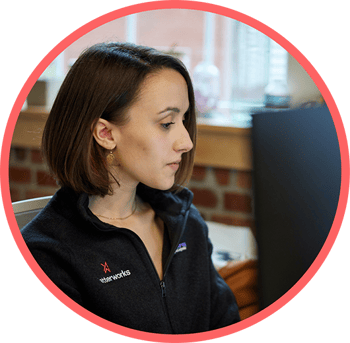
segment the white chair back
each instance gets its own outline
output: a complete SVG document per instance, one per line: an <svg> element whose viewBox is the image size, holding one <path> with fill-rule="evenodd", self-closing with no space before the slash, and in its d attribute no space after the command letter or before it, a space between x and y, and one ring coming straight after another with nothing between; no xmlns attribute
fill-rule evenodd
<svg viewBox="0 0 350 343"><path fill-rule="evenodd" d="M12 203L13 208L16 220L20 229L21 229L37 215L46 205L53 196L47 196L45 197L29 199Z"/></svg>

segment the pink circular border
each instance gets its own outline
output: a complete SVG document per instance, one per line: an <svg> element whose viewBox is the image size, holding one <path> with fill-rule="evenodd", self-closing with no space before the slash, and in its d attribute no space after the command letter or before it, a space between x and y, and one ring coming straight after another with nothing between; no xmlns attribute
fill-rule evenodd
<svg viewBox="0 0 350 343"><path fill-rule="evenodd" d="M289 42L276 32L264 24L244 14L224 7L203 2L168 0L143 3L126 7L106 14L93 20L75 31L64 39L53 49L49 52L34 70L19 93L10 115L5 132L1 154L1 187L5 212L14 238L23 256L35 274L48 289L63 303L78 314L92 322L106 329L132 338L160 342L192 342L218 338L243 330L259 322L280 309L302 290L315 274L323 263L331 249L339 232L346 208L349 189L349 151L345 131L341 117L331 94L321 77L307 59ZM105 320L95 315L78 305L57 288L41 269L36 262L29 251L19 231L12 208L9 187L9 156L12 137L18 116L25 100L30 90L38 78L51 62L67 47L83 35L108 22L131 14L146 11L173 8L199 10L213 13L235 19L255 28L273 39L290 53L305 69L318 87L332 115L338 137L341 156L341 186L338 207L330 233L323 247L312 265L299 281L286 293L274 303L265 309L239 323L217 330L195 334L179 335L168 335L147 333L123 327Z"/></svg>

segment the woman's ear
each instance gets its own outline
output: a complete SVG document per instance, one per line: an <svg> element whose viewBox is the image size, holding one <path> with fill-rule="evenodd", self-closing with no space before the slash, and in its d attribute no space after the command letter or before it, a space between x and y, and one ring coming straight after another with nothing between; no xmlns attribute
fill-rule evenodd
<svg viewBox="0 0 350 343"><path fill-rule="evenodd" d="M113 150L116 146L115 134L113 129L113 125L109 122L105 120L100 118L97 122L93 129L93 136L98 144L104 148L108 150Z"/></svg>

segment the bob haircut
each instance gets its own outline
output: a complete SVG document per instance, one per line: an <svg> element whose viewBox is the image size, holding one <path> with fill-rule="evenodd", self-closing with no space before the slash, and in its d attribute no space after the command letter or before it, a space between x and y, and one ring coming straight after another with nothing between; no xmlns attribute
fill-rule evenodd
<svg viewBox="0 0 350 343"><path fill-rule="evenodd" d="M183 76L187 84L189 101L190 105L185 120L185 126L193 143L193 149L183 155L180 167L175 176L175 182L170 191L178 191L189 181L192 172L194 159L196 139L196 123L195 104L193 86L187 69L179 59L151 48L127 43L110 42L97 44L85 50L79 57L69 71L61 86L53 105L44 129L42 140L42 147L43 155L49 167L50 172L60 186L68 186L78 193L84 192L90 195L97 195L104 196L112 193L111 176L106 160L107 150L100 146L95 140L92 133L99 118L104 119L116 125L125 125L128 121L127 111L137 99L143 82L147 75L158 72L167 68L175 70Z"/></svg>

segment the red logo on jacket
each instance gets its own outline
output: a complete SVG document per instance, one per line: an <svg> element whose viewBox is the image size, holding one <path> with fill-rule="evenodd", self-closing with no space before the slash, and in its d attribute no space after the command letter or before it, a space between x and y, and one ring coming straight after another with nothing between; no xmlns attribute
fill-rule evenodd
<svg viewBox="0 0 350 343"><path fill-rule="evenodd" d="M105 264L100 263L102 264L100 265L104 267L104 272L107 273L107 271L111 272L110 268L108 266L106 261Z"/></svg>

